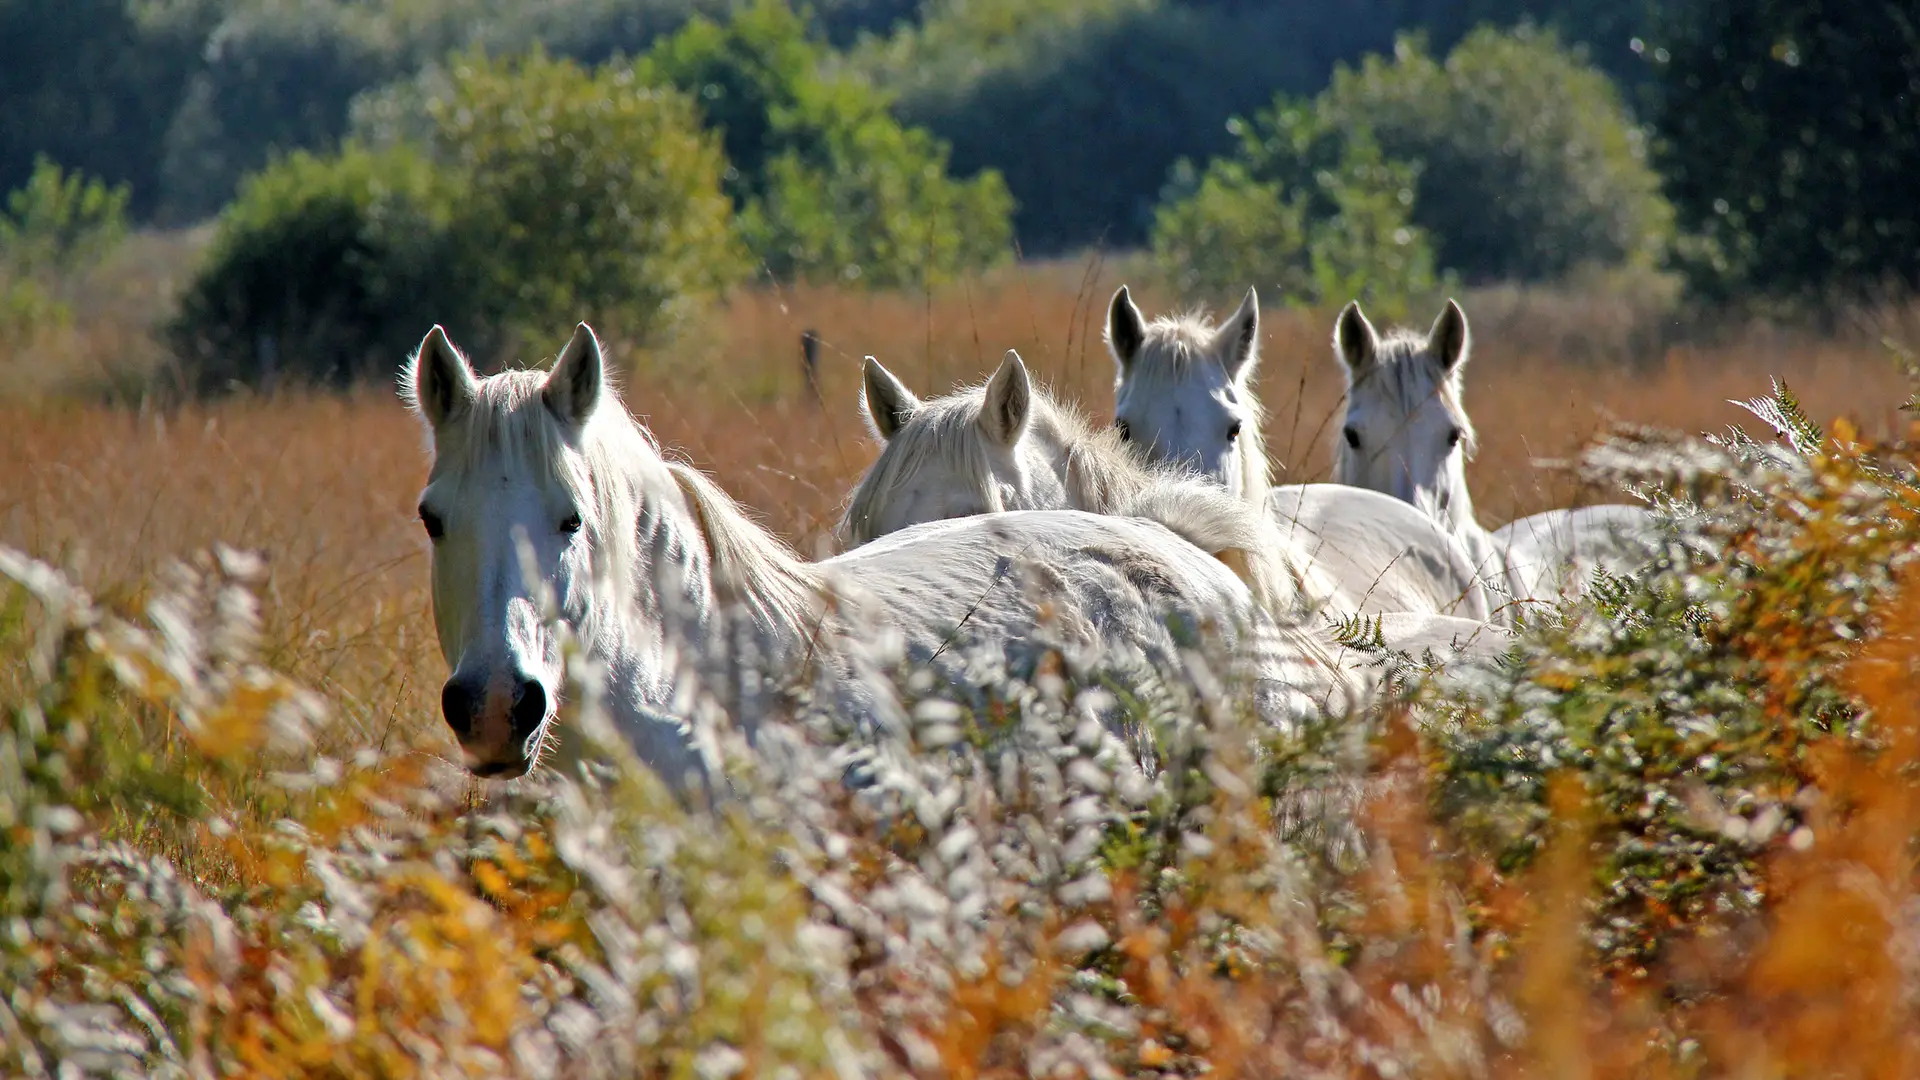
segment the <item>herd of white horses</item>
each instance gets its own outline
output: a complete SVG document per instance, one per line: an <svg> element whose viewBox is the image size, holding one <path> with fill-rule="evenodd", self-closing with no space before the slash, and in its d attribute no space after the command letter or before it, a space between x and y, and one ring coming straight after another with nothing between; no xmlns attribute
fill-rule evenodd
<svg viewBox="0 0 1920 1080"><path fill-rule="evenodd" d="M403 371L403 395L428 430L432 464L418 512L431 541L433 613L449 677L442 710L474 775L511 779L570 745L553 727L570 657L587 661L609 717L646 763L675 785L716 780L717 750L700 728L700 659L750 652L777 677L803 679L856 723L896 720L902 669L930 669L954 686L982 677L982 655L1006 671L1030 673L1048 652L1071 669L1119 662L1146 675L1181 676L1199 636L1246 673L1246 703L1274 725L1362 706L1380 689L1373 657L1342 644L1339 622L1363 615L1388 647L1435 657L1497 653L1525 611L1575 597L1596 565L1625 571L1652 523L1647 511L1623 505L1552 511L1489 532L1476 521L1463 470L1475 438L1461 401L1470 337L1465 313L1450 301L1429 332L1376 332L1356 302L1339 315L1333 343L1348 386L1333 482L1272 486L1252 388L1261 329L1255 292L1220 326L1194 315L1146 320L1123 285L1111 301L1105 337L1118 371L1112 425L1096 425L1037 386L1014 351L983 386L923 401L871 356L865 361L863 403L881 452L850 495L839 531L845 552L816 562L802 559L701 472L666 456L610 389L600 342L583 323L548 370L510 370L481 378L436 325Z"/></svg>

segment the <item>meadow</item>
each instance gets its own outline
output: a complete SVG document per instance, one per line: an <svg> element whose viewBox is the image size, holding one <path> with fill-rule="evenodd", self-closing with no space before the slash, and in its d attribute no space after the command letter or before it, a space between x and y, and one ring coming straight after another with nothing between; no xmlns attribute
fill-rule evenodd
<svg viewBox="0 0 1920 1080"><path fill-rule="evenodd" d="M112 632L54 640L22 628L59 620L50 591L6 607L17 736L34 745L24 704L134 740L138 768L102 765L104 735L62 743L72 769L137 802L156 769L204 788L179 829L90 816L85 909L93 945L31 970L44 999L118 1001L177 1075L771 1074L1096 1075L1217 1071L1222 1075L1808 1075L1913 1075L1912 972L1893 944L1911 934L1913 801L1894 771L1915 755L1909 661L1920 595L1887 579L1847 626L1880 628L1864 652L1781 643L1784 679L1829 680L1882 705L1877 757L1836 741L1788 770L1827 785L1815 857L1780 840L1748 854L1777 884L1757 903L1677 908L1667 926L1707 926L1681 974L1592 965L1579 931L1599 848L1550 827L1529 868L1512 867L1450 831L1439 755L1390 715L1379 724L1368 867L1300 875L1278 843L1213 802L1210 849L1140 855L1102 900L1024 916L1048 936L1091 916L1111 947L1080 968L1036 961L1016 925L985 952L1007 962L927 971L923 954L861 953L831 975L795 951L833 906L769 823L788 803L704 826L628 776L588 812L569 797L458 790L438 761L453 748L436 714L441 679L414 500L425 471L420 430L384 384L340 395L285 391L182 404L138 390L167 381L147 328L163 307L185 240L140 236L88 283L84 317L0 356L0 542L47 562L130 619L169 589L166 567L223 544L261 554L258 575L198 562L209 630L227 584L247 579L260 597L251 664L319 694L332 720L312 733L333 777L282 789L250 755L268 742L212 739L213 721L182 719L180 688L78 693L128 666ZM1099 336L1107 298L1123 279L1150 314L1188 298L1098 261L1022 265L919 294L805 287L743 291L653 349L612 343L629 409L803 551L825 553L843 495L873 454L858 407L858 360L875 354L923 395L982 378L1014 347L1042 378L1097 417L1110 407L1112 369ZM1462 296L1475 332L1467 395L1482 445L1468 472L1486 523L1609 495L1571 464L1617 421L1695 435L1755 419L1735 405L1785 381L1809 416L1893 455L1908 437L1898 346L1920 340L1920 310L1860 311L1822 329L1757 322L1684 326L1659 299L1597 284L1590 290L1474 290ZM1328 311L1294 310L1266 296L1259 383L1284 481L1324 479L1340 393ZM132 889L97 859L124 841L124 865L193 867L173 883L221 897L241 955L267 975L231 979L191 915L138 926ZM891 858L925 862L940 829L874 825L850 809L855 888L885 892ZM1803 518L1848 527L1859 460L1828 446ZM0 1039L58 1059L58 1019L22 997L0 1011ZM184 989L156 990L103 959L127 943L163 941ZM581 840L586 819L608 829L644 821L680 846L616 858ZM575 1005L650 1036L626 1057L595 1058ZM594 874L598 857L673 901L634 900ZM1595 831L1607 825L1561 784L1541 800ZM1260 906L1263 889L1321 905L1297 924ZM817 400L802 375L800 338L809 329L820 341ZM79 1060L103 1071L141 1056L122 1045ZM268 841L282 813L306 832L285 850ZM303 930L357 911L360 932ZM1742 1046L1737 1030L1771 1021L1773 1035ZM1911 523L1882 521L1873 554ZM627 937L596 921L608 909L629 920ZM1178 862L1173 884L1138 867ZM550 357L570 327L523 358ZM444 870L439 884L395 871Z"/></svg>

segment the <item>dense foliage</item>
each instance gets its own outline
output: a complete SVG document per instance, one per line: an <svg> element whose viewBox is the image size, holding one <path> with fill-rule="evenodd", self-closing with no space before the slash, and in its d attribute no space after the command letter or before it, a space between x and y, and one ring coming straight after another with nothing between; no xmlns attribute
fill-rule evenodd
<svg viewBox="0 0 1920 1080"><path fill-rule="evenodd" d="M989 172L962 182L947 175L947 148L924 131L902 127L888 111L888 100L857 79L823 73L821 49L808 40L805 22L782 0L759 0L724 24L700 18L650 52L638 67L640 79L677 86L698 102L706 122L722 139L728 160L727 187L743 217L743 236L762 269L776 279L821 278L884 285L919 284L990 264L1010 253L1010 204L999 175Z"/></svg>
<svg viewBox="0 0 1920 1080"><path fill-rule="evenodd" d="M187 3L161 5L135 4L122 0L0 0L0 120L0 191L15 190L29 181L36 160L43 154L63 166L131 187L131 211L144 218L158 205L161 166L167 134L205 50L212 19L210 5Z"/></svg>
<svg viewBox="0 0 1920 1080"><path fill-rule="evenodd" d="M1232 147L1225 121L1271 100L1276 88L1308 93L1320 86L1331 63L1306 55L1333 35L1339 57L1384 44L1386 36L1325 5L1192 5L1134 0L1038 3L998 0L992 3L941 3L920 28L861 58L864 66L901 95L901 114L953 143L955 165L963 171L991 166L1002 172L1019 208L1015 231L1025 252L1050 253L1080 245L1133 246L1146 239L1155 201L1170 166L1180 157L1203 159Z"/></svg>
<svg viewBox="0 0 1920 1080"><path fill-rule="evenodd" d="M1870 3L1838 6L1800 0L1700 0L1673 22L1663 39L1659 105L1660 161L1683 226L1705 241L1689 262L1695 283L1722 298L1746 289L1768 294L1819 294L1853 297L1890 285L1907 291L1920 284L1920 205L1911 194L1920 154L1920 16L1906 3Z"/></svg>
<svg viewBox="0 0 1920 1080"><path fill-rule="evenodd" d="M726 163L713 139L700 132L694 105L680 93L646 84L621 65L589 71L570 61L536 55L517 62L463 56L452 68L449 94L430 103L435 157L459 179L454 218L455 254L462 275L471 280L471 300L491 323L510 331L588 320L639 340L654 336L675 322L685 304L738 280L742 269L730 229L730 207L718 184Z"/></svg>
<svg viewBox="0 0 1920 1080"><path fill-rule="evenodd" d="M225 549L156 583L143 619L107 610L46 565L0 551L0 676L8 705L0 735L0 937L0 1070L56 1076L55 1062L104 1074L319 1075L513 1072L540 1076L1158 1074L1458 1076L1462 1071L1595 1076L1861 1073L1917 1053L1914 974L1886 944L1912 934L1920 808L1909 774L1920 762L1920 577L1910 565L1920 514L1911 459L1875 460L1845 432L1816 432L1784 396L1755 404L1782 442L1625 434L1588 455L1596 475L1650 486L1677 512L1657 568L1525 632L1504 665L1435 682L1397 660L1410 695L1387 712L1297 733L1254 732L1227 702L1234 673L1193 655L1193 681L1091 688L1046 665L1024 680L983 655L980 686L903 685L914 705L900 729L855 732L795 698L722 677L702 712L734 780L722 807L691 810L671 800L598 714L591 681L571 688L563 724L587 765L472 800L433 754L354 737L331 704L258 661L260 561ZM1095 715L1116 702L1152 741L1153 773ZM772 770L739 737L747 704Z"/></svg>
<svg viewBox="0 0 1920 1080"><path fill-rule="evenodd" d="M1811 843L1826 754L1873 751L1879 738L1854 695L1849 665L1898 581L1920 553L1920 491L1908 466L1894 473L1861 452L1846 429L1831 439L1801 415L1790 391L1749 403L1780 441L1759 442L1735 428L1722 438L1677 445L1657 432L1627 432L1588 453L1590 472L1616 486L1655 493L1678 520L1649 575L1602 582L1593 605L1567 613L1564 622L1528 636L1524 662L1502 671L1445 731L1447 766L1440 792L1451 817L1505 863L1526 861L1550 825L1545 779L1559 769L1578 772L1588 793L1587 821L1595 830L1597 901L1594 938L1603 958L1625 970L1643 971L1706 922L1757 910L1771 897L1762 858L1781 845Z"/></svg>
<svg viewBox="0 0 1920 1080"><path fill-rule="evenodd" d="M777 276L912 282L980 263L1003 248L997 222L1011 196L1016 244L1031 255L1147 242L1170 170L1236 151L1230 118L1319 94L1329 123L1367 127L1389 160L1421 167L1414 223L1427 231L1440 267L1469 279L1557 276L1587 261L1643 263L1673 255L1703 298L1814 296L1837 301L1920 280L1907 176L1915 170L1914 19L1900 4L1825 5L1787 0L1359 0L1334 6L1212 0L818 0L780 24L764 100L803 103L745 126L787 126L740 173L781 187L755 215L730 185L764 268ZM38 155L129 190L133 220L184 223L220 212L246 174L295 149L330 154L352 130L356 103L443 68L451 51L520 56L536 47L589 65L639 56L698 17L716 20L687 41L712 52L714 27L743 12L771 27L766 0L566 0L538 5L462 0L372 5L343 0L0 1L0 191L23 186ZM1659 131L1655 185L1630 107ZM856 235L827 227L828 213L865 217ZM732 154L757 138L720 119ZM751 62L734 44L702 61ZM1427 42L1385 60L1398 39ZM1191 195L1203 165L1174 185ZM1679 211L1676 234L1657 186Z"/></svg>
<svg viewBox="0 0 1920 1080"><path fill-rule="evenodd" d="M1366 128L1338 130L1327 127L1311 107L1284 103L1238 126L1242 138L1238 155L1213 161L1188 192L1179 173L1154 223L1153 246L1159 262L1184 288L1221 293L1252 283L1281 300L1315 305L1338 304L1357 297L1397 318L1408 300L1423 297L1436 286L1433 251L1425 231L1411 223L1419 168L1386 159Z"/></svg>
<svg viewBox="0 0 1920 1080"><path fill-rule="evenodd" d="M130 194L125 185L113 187L60 167L44 157L37 159L26 185L8 194L0 212L0 344L11 345L49 323L64 324L72 321L72 309L48 289L89 269L121 242L127 231L126 211Z"/></svg>
<svg viewBox="0 0 1920 1080"><path fill-rule="evenodd" d="M1474 281L1557 278L1582 263L1651 265L1663 255L1672 216L1649 164L1643 134L1623 109L1618 93L1605 77L1543 33L1474 31L1440 62L1404 39L1390 59L1370 57L1355 69L1340 71L1315 104L1322 124L1334 130L1369 129L1389 158L1422 163L1412 218L1434 236L1440 265Z"/></svg>
<svg viewBox="0 0 1920 1080"><path fill-rule="evenodd" d="M167 333L191 383L209 391L236 382L269 387L282 380L339 384L387 374L424 333L420 311L434 310L438 319L459 324L463 310L448 241L449 197L427 160L404 146L377 153L351 146L328 158L296 152L248 180L224 216L206 260L184 295Z"/></svg>
<svg viewBox="0 0 1920 1080"><path fill-rule="evenodd" d="M468 339L504 345L525 326L586 319L642 341L670 327L689 304L739 279L744 268L730 229L730 205L719 189L722 161L716 145L699 130L692 104L674 91L642 85L624 68L589 72L568 61L536 56L515 63L465 56L447 73L445 94L427 105L427 147L400 141L374 152L353 144L324 159L297 153L252 178L223 217L219 234L169 333L194 382L209 389L233 380L268 384L280 376L334 383L387 376L433 320L459 325Z"/></svg>
<svg viewBox="0 0 1920 1080"><path fill-rule="evenodd" d="M346 134L355 97L437 63L451 51L479 48L506 55L519 55L538 45L553 54L595 64L617 54L637 52L702 9L724 9L727 0L653 0L638 4L617 0L577 0L531 5L482 0L449 0L433 4L371 5L331 0L296 0L285 3L224 4L207 40L206 57L184 91L167 135L161 170L163 212L172 220L193 220L218 212L245 175L291 149L330 150Z"/></svg>
<svg viewBox="0 0 1920 1080"><path fill-rule="evenodd" d="M807 6L813 31L838 48L891 37L885 82L909 93L908 118L940 118L939 134L960 144L956 160L966 174L993 167L1012 177L1020 202L1036 206L1023 221L1028 247L1094 242L1103 232L1124 243L1144 235L1154 194L1169 163L1226 147L1219 124L1270 99L1275 92L1314 93L1335 65L1388 47L1399 30L1427 29L1443 49L1479 22L1543 21L1575 41L1594 43L1603 68L1620 74L1638 63L1626 42L1642 29L1641 4L1599 4L1589 0L1369 0L1332 7L1219 0L1033 0L1017 5L936 0L816 0ZM171 0L164 4L118 0L8 0L0 5L0 94L11 106L0 122L0 190L20 185L36 153L133 188L133 210L144 219L164 206L175 221L215 213L243 176L279 152L330 149L345 131L352 97L468 47L515 55L535 45L589 64L638 54L697 14L720 17L742 5L726 0L564 0L534 5L485 0L422 0L393 6L335 0ZM996 118L1017 120L1048 143L1089 126L1110 127L1112 100L1127 100L1135 124L1100 162L1127 166L1124 200L1109 198L1059 232L1037 200L1087 174L1078 157L1062 159L999 148L984 140ZM1098 31L1105 14L1123 9L1130 28L1083 43L1074 26ZM1039 118L1003 109L1009 93L1046 111Z"/></svg>
<svg viewBox="0 0 1920 1080"><path fill-rule="evenodd" d="M1218 290L1249 279L1318 305L1366 295L1394 306L1433 289L1436 265L1470 280L1554 279L1582 265L1654 265L1664 251L1671 220L1641 142L1606 80L1548 38L1531 31L1510 35L1484 30L1473 33L1441 64L1404 39L1391 62L1371 57L1359 69L1337 71L1330 88L1311 101L1280 99L1271 109L1231 125L1241 136L1237 153L1216 159L1196 182L1186 181L1192 166L1177 168L1156 221L1153 243L1161 262L1182 282Z"/></svg>

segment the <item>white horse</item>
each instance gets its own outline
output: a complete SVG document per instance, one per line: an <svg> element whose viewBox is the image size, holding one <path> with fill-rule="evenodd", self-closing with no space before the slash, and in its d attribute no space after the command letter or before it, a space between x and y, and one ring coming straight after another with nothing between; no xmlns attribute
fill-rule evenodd
<svg viewBox="0 0 1920 1080"><path fill-rule="evenodd" d="M1496 640L1479 633L1485 618L1446 619L1437 614L1437 606L1394 607L1398 594L1379 585L1395 575L1393 565L1347 566L1356 571L1345 577L1332 575L1312 555L1319 541L1302 533L1285 535L1255 506L1185 472L1146 464L1128 450L1113 429L1093 429L1082 417L1035 386L1017 352L1010 351L987 385L923 402L873 357L866 361L864 397L870 425L885 447L853 491L839 533L850 545L936 518L1024 509L1074 508L1102 514L1137 515L1157 519L1215 556L1230 547L1267 610L1285 619L1321 608L1343 615L1365 613L1385 616L1386 641L1395 648L1441 647L1455 640L1479 639L1491 650Z"/></svg>
<svg viewBox="0 0 1920 1080"><path fill-rule="evenodd" d="M1258 365L1259 309L1256 291L1250 288L1238 310L1216 329L1197 313L1158 318L1148 325L1123 284L1111 300L1105 339L1117 365L1115 425L1122 439L1142 448L1152 460L1181 464L1219 481L1232 494L1256 503L1271 483L1261 431L1261 410L1251 384Z"/></svg>
<svg viewBox="0 0 1920 1080"><path fill-rule="evenodd" d="M533 767L552 733L564 659L554 626L566 625L605 674L609 713L643 760L672 783L711 782L716 763L689 665L751 644L776 675L808 678L839 716L874 726L904 723L888 674L909 663L965 688L982 685L982 656L1027 680L1051 638L1075 677L1097 664L1121 663L1144 679L1184 672L1181 644L1204 636L1251 669L1261 715L1276 723L1351 706L1360 687L1312 636L1268 620L1233 573L1155 523L1071 512L1005 514L917 527L817 565L802 561L698 471L669 460L609 389L599 342L583 323L548 372L526 370L478 378L438 325L427 335L403 377L403 395L427 429L432 463L418 512L432 543L432 601L442 653L451 670L441 703L471 771L485 777L517 777Z"/></svg>
<svg viewBox="0 0 1920 1080"><path fill-rule="evenodd" d="M986 385L923 402L872 356L865 359L862 398L870 429L885 447L854 488L838 530L841 541L852 547L918 523L1011 510L1067 509L1153 519L1232 568L1272 613L1294 613L1301 605L1304 581L1279 555L1278 540L1262 516L1242 502L1180 470L1146 468L1134 459L1111 431L1096 431L1078 414L1035 386L1020 355L1011 349Z"/></svg>
<svg viewBox="0 0 1920 1080"><path fill-rule="evenodd" d="M1634 540L1650 533L1654 518L1644 509L1623 504L1543 512L1491 532L1478 523L1465 479L1465 462L1476 446L1475 432L1462 403L1463 376L1471 345L1467 317L1451 299L1426 335L1399 329L1380 336L1355 301L1346 306L1336 324L1335 345L1347 382L1345 422L1335 446L1335 480L1385 493L1427 511L1464 544L1484 574L1517 603L1551 601L1582 592L1596 566L1622 573L1635 567Z"/></svg>
<svg viewBox="0 0 1920 1080"><path fill-rule="evenodd" d="M1268 488L1269 467L1260 433L1260 406L1250 383L1258 362L1259 314L1257 295L1251 288L1237 312L1218 329L1197 313L1146 320L1123 284L1111 300L1105 337L1116 365L1115 426L1121 437L1152 462L1190 464L1246 501L1264 505L1291 547L1324 567L1340 581L1350 610L1360 612L1430 612L1486 620L1491 609L1468 551L1425 515L1388 497L1345 485L1307 484Z"/></svg>

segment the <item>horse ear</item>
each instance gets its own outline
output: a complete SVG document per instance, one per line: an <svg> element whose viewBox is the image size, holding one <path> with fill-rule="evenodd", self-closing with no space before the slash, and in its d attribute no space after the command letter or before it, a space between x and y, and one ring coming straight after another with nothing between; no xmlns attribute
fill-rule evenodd
<svg viewBox="0 0 1920 1080"><path fill-rule="evenodd" d="M890 441L897 432L907 424L923 403L872 355L864 359L862 400L872 433L882 442Z"/></svg>
<svg viewBox="0 0 1920 1080"><path fill-rule="evenodd" d="M1004 447L1013 447L1024 434L1030 414L1032 397L1031 382L1023 361L1017 351L1009 349L1001 365L987 385L979 422L989 438Z"/></svg>
<svg viewBox="0 0 1920 1080"><path fill-rule="evenodd" d="M1213 344L1213 354L1218 357L1230 379L1237 382L1250 372L1257 362L1260 315L1256 289L1251 286L1240 307L1217 332Z"/></svg>
<svg viewBox="0 0 1920 1080"><path fill-rule="evenodd" d="M604 357L600 343L590 327L582 321L577 327L571 339L556 361L543 386L542 395L547 407L564 423L577 427L584 425L598 406L605 386Z"/></svg>
<svg viewBox="0 0 1920 1080"><path fill-rule="evenodd" d="M1143 344L1146 332L1144 317L1132 300L1127 286L1123 284L1118 289L1111 300L1106 333L1106 342L1117 365L1124 370L1128 367Z"/></svg>
<svg viewBox="0 0 1920 1080"><path fill-rule="evenodd" d="M411 359L409 368L403 379L403 391L411 407L433 429L438 429L477 397L478 383L466 359L452 344L442 326L437 324L432 327Z"/></svg>
<svg viewBox="0 0 1920 1080"><path fill-rule="evenodd" d="M1375 362L1379 341L1375 329L1365 316L1357 300L1349 303L1342 311L1336 323L1335 341L1337 352L1350 373L1357 374L1367 369Z"/></svg>
<svg viewBox="0 0 1920 1080"><path fill-rule="evenodd" d="M1440 361L1443 370L1449 373L1456 373L1465 365L1471 344L1468 322L1463 310L1456 301L1449 299L1445 308L1435 321L1428 338L1428 351Z"/></svg>

